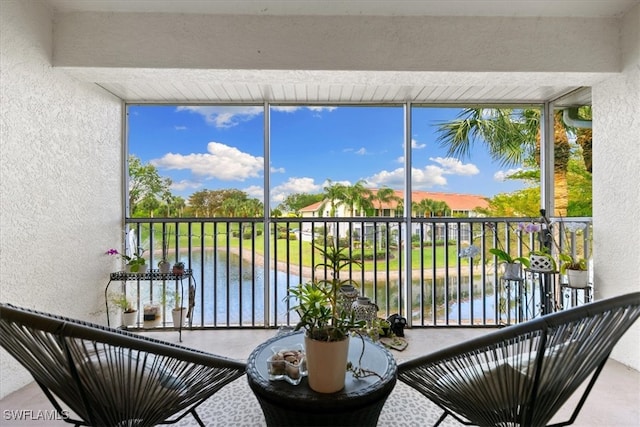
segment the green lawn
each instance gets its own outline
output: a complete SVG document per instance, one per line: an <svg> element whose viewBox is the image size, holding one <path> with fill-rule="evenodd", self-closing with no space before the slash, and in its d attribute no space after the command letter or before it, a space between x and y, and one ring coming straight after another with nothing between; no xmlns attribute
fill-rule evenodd
<svg viewBox="0 0 640 427"><path fill-rule="evenodd" d="M190 231L187 224L179 224L179 246L182 250L188 247L189 240L187 236L191 234L191 247L200 249L202 242L205 248L214 248L214 232L216 236L216 248L221 249L237 249L240 245L240 239L237 234L238 224L233 224L231 228L231 234L228 233L227 224L218 224L214 229L214 224L193 224ZM274 239L271 243L271 250L272 258L276 253L278 261L288 261L293 264L298 264L302 256L302 265L306 267L312 267L312 248L310 242L294 240L280 239L275 240L277 248L274 252ZM420 257L422 256L423 267L428 268L433 267L433 250L431 245L423 247L422 255L419 248L412 249L412 269L420 268ZM387 261L383 259L376 262L376 269L384 272L387 268L391 271L398 271L401 267L401 257L403 253L396 248L389 251L392 258L387 265ZM445 264L445 246L435 246L436 258L435 268L443 268ZM154 247L161 249L162 233L160 224L154 224ZM264 233L255 237L255 253L264 255ZM449 260L451 265L456 265L457 257L457 251L455 247L449 247L448 252ZM373 261L366 261L364 265L365 271L374 271ZM252 249L251 240L246 238L243 242L243 249ZM317 251L313 263L317 264L322 261ZM255 230L263 231L261 224L256 226ZM468 265L467 259L460 260L463 265ZM143 240L148 237L148 233L143 233ZM175 242L171 241L170 250L174 247ZM204 241L201 239L204 234ZM175 233L171 229L171 234ZM245 228L249 231L250 227Z"/></svg>

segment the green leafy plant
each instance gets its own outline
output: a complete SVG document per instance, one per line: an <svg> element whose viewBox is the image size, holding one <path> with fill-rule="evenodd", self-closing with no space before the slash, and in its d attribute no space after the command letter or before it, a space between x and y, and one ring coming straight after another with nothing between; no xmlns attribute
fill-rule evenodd
<svg viewBox="0 0 640 427"><path fill-rule="evenodd" d="M133 306L133 304L127 300L126 294L122 293L115 293L110 295L110 299L113 304L122 309L125 313L129 313L137 311Z"/></svg>
<svg viewBox="0 0 640 427"><path fill-rule="evenodd" d="M144 249L138 247L138 251L131 256L120 254L118 250L113 248L106 251L106 254L115 256L119 256L124 259L126 263L130 268L130 272L138 272L141 266L146 264L146 262L142 255L144 253Z"/></svg>
<svg viewBox="0 0 640 427"><path fill-rule="evenodd" d="M356 286L355 282L350 279L340 280L339 275L340 271L353 265L361 265L358 261L348 256L345 252L347 248L340 248L331 244L326 247L316 247L324 257L324 262L318 264L314 267L314 272L320 269L326 269L331 276L324 279L317 279L307 283L301 284L291 289L287 298L297 300L297 305L291 308L299 314L300 320L294 328L296 330L304 329L309 338L322 341L339 341L344 339L348 336L349 332L363 328L367 322L363 321L356 321L353 312L342 306L340 291L341 287L349 285Z"/></svg>
<svg viewBox="0 0 640 427"><path fill-rule="evenodd" d="M513 257L505 251L501 249L497 248L492 248L488 251L497 257L496 258L500 260L507 263L520 263L529 268L529 259L526 257Z"/></svg>
<svg viewBox="0 0 640 427"><path fill-rule="evenodd" d="M559 258L562 263L560 269L560 274L566 274L566 270L577 270L584 271L588 270L588 263L586 259L579 257L575 257L570 254L566 253L559 254Z"/></svg>

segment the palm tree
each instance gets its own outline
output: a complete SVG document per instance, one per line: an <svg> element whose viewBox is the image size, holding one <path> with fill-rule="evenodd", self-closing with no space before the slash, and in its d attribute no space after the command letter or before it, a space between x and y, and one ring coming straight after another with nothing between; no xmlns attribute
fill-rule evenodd
<svg viewBox="0 0 640 427"><path fill-rule="evenodd" d="M486 144L490 156L504 166L518 166L529 163L535 163L539 168L540 162L540 145L541 139L540 126L541 112L537 109L464 109L454 121L439 123L439 133L438 142L443 146L448 148L448 155L459 157L470 157L473 142L480 141ZM554 153L555 215L566 216L568 201L567 169L571 151L567 130L582 134L582 144L590 146L590 139L584 130L577 131L566 126L562 119L562 114L559 110L554 116ZM589 166L590 164L590 148L589 150Z"/></svg>
<svg viewBox="0 0 640 427"><path fill-rule="evenodd" d="M451 210L447 203L443 201L435 200L426 198L418 202L413 202L413 209L418 213L423 213L425 217L431 217L435 215L442 216L446 216Z"/></svg>
<svg viewBox="0 0 640 427"><path fill-rule="evenodd" d="M350 216L354 216L355 210L359 211L372 208L372 199L373 195L372 191L363 185L367 183L362 180L358 180L354 185L345 187L342 197L342 201L349 209Z"/></svg>
<svg viewBox="0 0 640 427"><path fill-rule="evenodd" d="M379 188L373 198L373 200L378 202L378 214L381 215L382 208L383 204L396 201L398 204L397 210L401 205L402 198L396 196L395 191L388 187Z"/></svg>
<svg viewBox="0 0 640 427"><path fill-rule="evenodd" d="M330 205L330 209L329 214L330 217L335 217L336 212L336 208L342 203L345 198L346 186L340 183L334 183L328 178L327 184L324 188L324 192L325 196L323 201L319 208L320 212L322 213L327 205Z"/></svg>

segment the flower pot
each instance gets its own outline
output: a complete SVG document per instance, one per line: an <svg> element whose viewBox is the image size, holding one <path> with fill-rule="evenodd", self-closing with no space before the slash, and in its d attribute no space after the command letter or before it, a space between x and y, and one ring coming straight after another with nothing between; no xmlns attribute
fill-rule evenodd
<svg viewBox="0 0 640 427"><path fill-rule="evenodd" d="M139 274L145 274L147 271L147 265L145 264L138 264L137 267L138 267L136 272L132 270L133 266L129 264L128 263L125 267L125 271L130 273Z"/></svg>
<svg viewBox="0 0 640 427"><path fill-rule="evenodd" d="M507 280L518 279L522 278L522 264L518 263L504 263L504 271L503 278Z"/></svg>
<svg viewBox="0 0 640 427"><path fill-rule="evenodd" d="M132 326L136 324L137 320L137 310L130 312L123 312L122 315L122 322L124 326Z"/></svg>
<svg viewBox="0 0 640 427"><path fill-rule="evenodd" d="M588 278L588 270L581 270L567 269L566 271L568 286L572 288L579 288L583 289L589 287Z"/></svg>
<svg viewBox="0 0 640 427"><path fill-rule="evenodd" d="M171 271L171 267L170 263L164 260L162 260L158 262L158 268L160 273L165 274L169 273Z"/></svg>
<svg viewBox="0 0 640 427"><path fill-rule="evenodd" d="M313 390L319 393L334 393L344 388L349 344L349 338L339 341L330 342L314 340L305 336L305 350L307 366L307 371L309 387Z"/></svg>
<svg viewBox="0 0 640 427"><path fill-rule="evenodd" d="M182 327L186 319L187 309L184 307L183 307L176 309L175 307L172 311L173 324L175 328Z"/></svg>
<svg viewBox="0 0 640 427"><path fill-rule="evenodd" d="M530 257L530 270L538 272L550 272L554 270L554 266L553 259L548 256L544 255L535 255L531 254Z"/></svg>

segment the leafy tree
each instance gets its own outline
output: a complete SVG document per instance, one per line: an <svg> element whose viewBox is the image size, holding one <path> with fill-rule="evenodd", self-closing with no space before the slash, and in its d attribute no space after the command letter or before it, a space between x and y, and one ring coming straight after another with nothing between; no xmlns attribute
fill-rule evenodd
<svg viewBox="0 0 640 427"><path fill-rule="evenodd" d="M237 201L242 201L248 198L247 194L238 189L221 189L219 190L201 190L192 194L189 198L189 203L195 216L200 217L209 217L232 216L238 204Z"/></svg>
<svg viewBox="0 0 640 427"><path fill-rule="evenodd" d="M296 193L288 195L278 206L278 209L285 212L292 212L298 214L301 209L323 200L324 196L323 194Z"/></svg>
<svg viewBox="0 0 640 427"><path fill-rule="evenodd" d="M134 155L129 155L128 159L129 179L129 208L131 216L136 216L142 214L150 213L160 205L166 194L170 194L171 179L160 176L155 166L149 164L143 165L140 159ZM144 206L141 205L144 200Z"/></svg>

